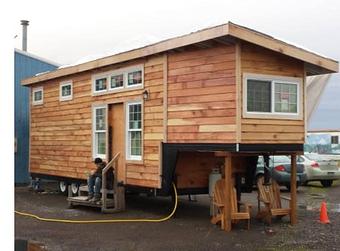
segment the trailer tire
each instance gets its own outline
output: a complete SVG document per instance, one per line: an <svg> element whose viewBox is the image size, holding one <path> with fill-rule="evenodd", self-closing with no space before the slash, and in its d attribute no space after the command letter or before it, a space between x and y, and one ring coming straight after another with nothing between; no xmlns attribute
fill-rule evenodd
<svg viewBox="0 0 340 251"><path fill-rule="evenodd" d="M58 189L61 194L66 195L67 195L68 189L68 184L64 181L59 181L58 184Z"/></svg>
<svg viewBox="0 0 340 251"><path fill-rule="evenodd" d="M71 183L70 187L71 185L71 191L73 196L77 196L79 191L79 185L80 187L79 183Z"/></svg>

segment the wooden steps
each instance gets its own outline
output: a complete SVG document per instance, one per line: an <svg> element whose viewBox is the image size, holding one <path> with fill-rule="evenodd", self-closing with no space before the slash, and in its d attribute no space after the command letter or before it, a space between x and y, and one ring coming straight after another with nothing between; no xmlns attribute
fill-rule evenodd
<svg viewBox="0 0 340 251"><path fill-rule="evenodd" d="M88 193L88 186L80 186L79 189L80 194L87 193ZM107 194L114 194L114 190L107 190L107 192L106 190ZM101 192L102 194L103 190L102 188L100 192Z"/></svg>
<svg viewBox="0 0 340 251"><path fill-rule="evenodd" d="M123 185L118 183L117 176L118 178L117 167L117 163L120 153L117 153L109 163L105 167L102 171L102 188L100 192L102 196L98 202L89 201L87 200L88 196L88 186L81 186L79 189L78 196L72 196L71 186L69 186L68 197L67 202L68 200L69 207L71 207L79 205L93 207L99 207L103 213L112 213L121 211L125 209L125 190ZM113 190L107 189L107 172L111 170L111 167L113 172L113 178L114 176L112 187L114 188Z"/></svg>

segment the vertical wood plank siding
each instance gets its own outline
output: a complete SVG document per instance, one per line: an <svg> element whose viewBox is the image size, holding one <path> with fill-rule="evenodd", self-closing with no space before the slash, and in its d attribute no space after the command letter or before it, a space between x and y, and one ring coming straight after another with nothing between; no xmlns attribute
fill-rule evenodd
<svg viewBox="0 0 340 251"><path fill-rule="evenodd" d="M143 152L143 162L126 162L126 184L150 187L159 187L160 182L159 144L163 139L163 56L154 56L144 60L138 60L125 64L102 68L92 72L86 72L46 82L42 84L44 88L44 104L36 106L31 105L31 143L30 172L85 179L89 170L93 168L92 157L92 105L97 104L126 102L133 100L143 100L143 92L146 88L150 94L149 100L144 101L143 132L144 147ZM92 96L91 85L91 78L93 74L142 63L144 64L144 89L134 90L97 96ZM73 80L73 100L59 102L59 83L66 80ZM41 86L38 84L31 87Z"/></svg>
<svg viewBox="0 0 340 251"><path fill-rule="evenodd" d="M223 143L235 142L236 138L236 105L235 101L236 97L235 70L235 45L217 45L213 47L201 49L197 48L187 51L172 53L168 55L168 130L167 134L169 143Z"/></svg>
<svg viewBox="0 0 340 251"><path fill-rule="evenodd" d="M304 119L300 120L278 119L259 119L245 118L243 117L241 121L241 143L248 143L304 143ZM304 78L304 66L303 62L258 46L243 42L241 45L241 68L242 73L249 73L273 75L280 76ZM241 106L242 110L246 108Z"/></svg>

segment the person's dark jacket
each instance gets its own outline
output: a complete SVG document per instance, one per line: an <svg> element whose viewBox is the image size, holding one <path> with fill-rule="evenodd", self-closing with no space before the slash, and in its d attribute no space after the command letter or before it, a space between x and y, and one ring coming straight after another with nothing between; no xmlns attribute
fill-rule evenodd
<svg viewBox="0 0 340 251"><path fill-rule="evenodd" d="M113 188L112 183L113 185L113 171L112 166L107 172L106 174L107 178L106 177L107 185L107 189L111 189ZM106 164L107 163L103 162L97 165L97 168L94 174L94 176L98 177L102 179L102 170L105 168Z"/></svg>

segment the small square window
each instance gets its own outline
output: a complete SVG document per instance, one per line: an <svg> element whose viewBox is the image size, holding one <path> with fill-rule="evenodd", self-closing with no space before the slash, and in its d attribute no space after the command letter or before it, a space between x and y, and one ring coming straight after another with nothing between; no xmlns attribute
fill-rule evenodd
<svg viewBox="0 0 340 251"><path fill-rule="evenodd" d="M119 88L123 87L124 83L124 75L122 74L118 74L120 75L112 75L111 78L110 88L112 89Z"/></svg>
<svg viewBox="0 0 340 251"><path fill-rule="evenodd" d="M339 144L339 136L331 136L331 144Z"/></svg>
<svg viewBox="0 0 340 251"><path fill-rule="evenodd" d="M33 89L32 98L32 103L35 105L43 104L43 88L41 87L39 88L37 88Z"/></svg>
<svg viewBox="0 0 340 251"><path fill-rule="evenodd" d="M128 86L138 85L142 84L142 71L140 70L136 71L130 72L128 74Z"/></svg>
<svg viewBox="0 0 340 251"><path fill-rule="evenodd" d="M60 84L60 101L62 101L71 100L73 95L72 84L72 82L66 82L68 83L64 83Z"/></svg>
<svg viewBox="0 0 340 251"><path fill-rule="evenodd" d="M107 88L107 78L105 77L103 78L99 78L95 80L95 92L105 91Z"/></svg>

